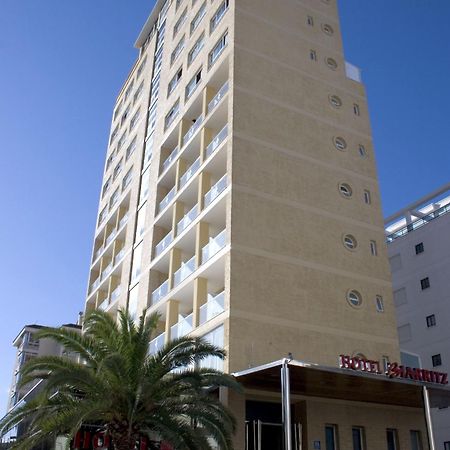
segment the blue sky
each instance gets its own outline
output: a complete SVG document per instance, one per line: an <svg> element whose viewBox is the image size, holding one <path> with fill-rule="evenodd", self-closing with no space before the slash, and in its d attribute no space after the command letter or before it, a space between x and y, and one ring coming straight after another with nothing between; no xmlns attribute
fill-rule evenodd
<svg viewBox="0 0 450 450"><path fill-rule="evenodd" d="M115 97L137 54L133 43L153 4L152 0L79 0L70 2L58 0L2 0L0 20L0 120L3 214L0 223L2 306L0 321L0 415L6 403L14 357L11 341L25 323L40 323L54 325L76 320L77 314L83 307L98 199L111 114ZM340 0L340 7L344 44L347 60L362 68L368 95L385 214L389 214L408 203L449 181L450 154L447 140L450 61L448 42L448 23L450 4L447 0Z"/></svg>

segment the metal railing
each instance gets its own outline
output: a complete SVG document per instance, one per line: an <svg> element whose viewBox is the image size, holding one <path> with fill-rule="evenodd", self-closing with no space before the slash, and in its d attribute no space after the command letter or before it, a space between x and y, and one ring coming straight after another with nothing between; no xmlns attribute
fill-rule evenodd
<svg viewBox="0 0 450 450"><path fill-rule="evenodd" d="M121 291L121 287L119 286L117 287L116 287L114 291L111 293L110 298L111 303L115 302L120 295Z"/></svg>
<svg viewBox="0 0 450 450"><path fill-rule="evenodd" d="M181 234L195 219L198 215L199 213L199 209L197 204L178 222L177 227L177 235Z"/></svg>
<svg viewBox="0 0 450 450"><path fill-rule="evenodd" d="M164 210L173 199L175 197L176 191L176 186L174 186L166 195L161 201L159 204L159 208L158 211L160 212Z"/></svg>
<svg viewBox="0 0 450 450"><path fill-rule="evenodd" d="M194 122L193 124L183 138L183 145L185 145L187 141L189 141L194 135L199 128L203 121L203 115L200 115Z"/></svg>
<svg viewBox="0 0 450 450"><path fill-rule="evenodd" d="M225 125L225 126L213 139L207 147L206 150L206 158L209 158L215 151L221 143L225 140L228 135L228 125Z"/></svg>
<svg viewBox="0 0 450 450"><path fill-rule="evenodd" d="M205 304L200 307L200 311L199 324L201 325L212 319L223 312L225 311L224 304L224 300L225 298L224 291L223 291L214 297L211 296Z"/></svg>
<svg viewBox="0 0 450 450"><path fill-rule="evenodd" d="M119 227L119 229L123 227L128 220L129 216L129 215L128 211L122 218L119 223L118 229Z"/></svg>
<svg viewBox="0 0 450 450"><path fill-rule="evenodd" d="M205 194L204 199L204 206L205 208L211 204L220 194L222 192L226 189L227 185L227 175L225 174L218 182L213 185L209 191Z"/></svg>
<svg viewBox="0 0 450 450"><path fill-rule="evenodd" d="M181 266L174 274L174 286L177 286L179 284L191 274L195 271L195 254L194 256L190 258L187 262L181 264Z"/></svg>
<svg viewBox="0 0 450 450"><path fill-rule="evenodd" d="M166 280L165 282L160 285L157 289L152 292L151 297L151 304L153 305L157 303L168 293L169 289L169 280Z"/></svg>
<svg viewBox="0 0 450 450"><path fill-rule="evenodd" d="M202 248L202 264L208 261L213 256L223 248L225 247L226 243L226 229L222 230L215 238L211 239L207 245Z"/></svg>
<svg viewBox="0 0 450 450"><path fill-rule="evenodd" d="M224 84L219 90L217 93L209 103L207 109L207 113L209 114L217 105L226 94L228 92L229 88L229 83L228 81L224 83Z"/></svg>
<svg viewBox="0 0 450 450"><path fill-rule="evenodd" d="M156 354L159 351L164 347L165 343L165 332L164 332L158 336L151 341L150 340L149 349L149 353L152 355Z"/></svg>
<svg viewBox="0 0 450 450"><path fill-rule="evenodd" d="M125 248L122 248L117 254L114 259L114 264L118 264L123 258L125 254Z"/></svg>
<svg viewBox="0 0 450 450"><path fill-rule="evenodd" d="M170 334L171 339L177 339L185 336L192 331L193 327L193 315L191 312L191 314L181 320L176 324L171 327Z"/></svg>
<svg viewBox="0 0 450 450"><path fill-rule="evenodd" d="M157 256L163 252L170 244L173 240L173 236L172 232L170 232L156 245L155 250L155 256Z"/></svg>
<svg viewBox="0 0 450 450"><path fill-rule="evenodd" d="M180 189L193 177L198 170L201 164L200 161L200 157L198 157L180 178Z"/></svg>
<svg viewBox="0 0 450 450"><path fill-rule="evenodd" d="M111 232L106 239L105 247L106 246L107 246L112 242L115 237L117 233L117 230L115 229L111 231Z"/></svg>
<svg viewBox="0 0 450 450"><path fill-rule="evenodd" d="M100 276L91 284L90 289L91 294L100 284L101 280L101 276Z"/></svg>
<svg viewBox="0 0 450 450"><path fill-rule="evenodd" d="M179 148L178 146L174 148L170 154L163 163L162 168L163 173L175 159L177 156L179 152Z"/></svg>
<svg viewBox="0 0 450 450"><path fill-rule="evenodd" d="M111 261L105 268L102 272L101 277L102 281L103 280L111 273L113 266L113 262Z"/></svg>

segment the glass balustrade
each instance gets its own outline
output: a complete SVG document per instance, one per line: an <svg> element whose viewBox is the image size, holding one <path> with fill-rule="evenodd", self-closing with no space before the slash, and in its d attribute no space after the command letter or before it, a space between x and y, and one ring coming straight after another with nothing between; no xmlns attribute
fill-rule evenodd
<svg viewBox="0 0 450 450"><path fill-rule="evenodd" d="M111 294L110 298L111 302L112 303L117 300L120 295L121 291L121 287L119 286L115 288L115 289Z"/></svg>
<svg viewBox="0 0 450 450"><path fill-rule="evenodd" d="M183 145L192 138L195 133L199 128L203 121L203 117L201 114L195 121L188 131L185 135L183 139Z"/></svg>
<svg viewBox="0 0 450 450"><path fill-rule="evenodd" d="M200 307L200 313L199 324L201 325L205 323L220 314L224 311L224 302L225 296L223 291L221 293L215 296L216 297L209 296L208 300L205 304Z"/></svg>
<svg viewBox="0 0 450 450"><path fill-rule="evenodd" d="M158 351L162 350L165 344L165 333L162 333L151 341L150 342L149 348L149 352L151 355L155 355Z"/></svg>
<svg viewBox="0 0 450 450"><path fill-rule="evenodd" d="M110 262L102 272L102 280L106 278L109 274L111 271L113 267L113 262Z"/></svg>
<svg viewBox="0 0 450 450"><path fill-rule="evenodd" d="M223 141L225 140L228 134L228 125L226 125L213 139L206 149L206 158L209 158Z"/></svg>
<svg viewBox="0 0 450 450"><path fill-rule="evenodd" d="M202 265L206 262L226 245L226 230L221 231L215 238L211 239L207 245L203 247L202 252Z"/></svg>
<svg viewBox="0 0 450 450"><path fill-rule="evenodd" d="M215 200L220 194L222 192L226 189L227 185L227 175L225 174L216 184L212 186L210 190L205 194L204 199L204 206L205 208Z"/></svg>
<svg viewBox="0 0 450 450"><path fill-rule="evenodd" d="M207 112L210 113L218 104L228 91L229 87L229 85L228 80L219 90L217 93L209 103L208 105Z"/></svg>
<svg viewBox="0 0 450 450"><path fill-rule="evenodd" d="M195 254L190 260L184 263L183 262L181 266L174 274L174 286L177 286L179 284L191 274L195 271Z"/></svg>
<svg viewBox="0 0 450 450"><path fill-rule="evenodd" d="M106 240L106 242L105 246L109 245L112 241L116 235L117 234L117 230L113 230L108 236Z"/></svg>
<svg viewBox="0 0 450 450"><path fill-rule="evenodd" d="M200 163L200 157L198 157L191 165L181 177L180 180L180 189L193 177L199 168L201 164Z"/></svg>
<svg viewBox="0 0 450 450"><path fill-rule="evenodd" d="M123 258L125 254L125 250L124 248L120 250L115 257L114 262L114 264L118 264Z"/></svg>
<svg viewBox="0 0 450 450"><path fill-rule="evenodd" d="M169 288L169 281L167 280L162 284L157 288L157 289L152 292L151 297L151 304L153 305L157 303L166 295L167 295Z"/></svg>
<svg viewBox="0 0 450 450"><path fill-rule="evenodd" d="M197 203L178 223L177 226L177 235L181 234L195 219L198 216L199 210Z"/></svg>
<svg viewBox="0 0 450 450"><path fill-rule="evenodd" d="M123 225L127 222L129 217L129 213L126 213L122 218L119 223L119 229L122 228Z"/></svg>
<svg viewBox="0 0 450 450"><path fill-rule="evenodd" d="M90 291L92 292L93 291L99 286L101 279L100 275L91 285Z"/></svg>
<svg viewBox="0 0 450 450"><path fill-rule="evenodd" d="M193 327L193 315L191 312L191 314L181 320L176 324L171 327L171 331L170 335L171 339L177 339L187 335L188 334L192 331Z"/></svg>
<svg viewBox="0 0 450 450"><path fill-rule="evenodd" d="M95 252L94 256L94 260L97 260L99 256L100 256L104 249L104 247L102 246Z"/></svg>
<svg viewBox="0 0 450 450"><path fill-rule="evenodd" d="M176 186L174 186L163 199L159 204L159 212L163 211L173 199L175 197L176 191Z"/></svg>
<svg viewBox="0 0 450 450"><path fill-rule="evenodd" d="M98 307L98 309L102 310L106 310L108 308L109 304L109 299L107 298L100 302L100 303Z"/></svg>
<svg viewBox="0 0 450 450"><path fill-rule="evenodd" d="M177 146L170 154L167 159L163 162L162 171L165 171L169 166L175 159L177 156L179 152L179 147Z"/></svg>
<svg viewBox="0 0 450 450"><path fill-rule="evenodd" d="M173 240L173 236L172 232L170 232L156 245L155 250L155 256L157 256L161 254L170 244Z"/></svg>

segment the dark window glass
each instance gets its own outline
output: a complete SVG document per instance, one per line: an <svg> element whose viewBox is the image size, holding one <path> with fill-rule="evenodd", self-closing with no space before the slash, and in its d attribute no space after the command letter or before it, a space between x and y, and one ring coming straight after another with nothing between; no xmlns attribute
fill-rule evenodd
<svg viewBox="0 0 450 450"><path fill-rule="evenodd" d="M421 285L421 289L423 290L429 288L430 286L430 282L428 277L425 278L420 281Z"/></svg>
<svg viewBox="0 0 450 450"><path fill-rule="evenodd" d="M436 319L434 313L433 315L427 316L426 319L427 327L432 327L436 325Z"/></svg>
<svg viewBox="0 0 450 450"><path fill-rule="evenodd" d="M421 440L420 431L415 430L411 430L410 432L411 446L411 450L422 450L422 445Z"/></svg>
<svg viewBox="0 0 450 450"><path fill-rule="evenodd" d="M420 243L416 245L415 248L416 255L424 252L424 244L422 243Z"/></svg>
<svg viewBox="0 0 450 450"><path fill-rule="evenodd" d="M397 448L397 439L396 430L390 429L386 430L387 445L387 449L390 450L396 450Z"/></svg>
<svg viewBox="0 0 450 450"><path fill-rule="evenodd" d="M359 427L353 427L352 430L353 450L364 450L363 447L363 429Z"/></svg>
<svg viewBox="0 0 450 450"><path fill-rule="evenodd" d="M442 365L441 355L439 354L437 354L432 356L432 363L433 367L440 366Z"/></svg>
<svg viewBox="0 0 450 450"><path fill-rule="evenodd" d="M337 450L336 443L336 426L334 425L326 425L325 429L326 443L326 450Z"/></svg>

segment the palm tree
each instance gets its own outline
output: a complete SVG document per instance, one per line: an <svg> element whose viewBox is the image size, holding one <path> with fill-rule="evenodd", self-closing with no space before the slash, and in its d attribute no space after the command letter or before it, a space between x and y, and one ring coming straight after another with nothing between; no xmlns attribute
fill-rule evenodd
<svg viewBox="0 0 450 450"><path fill-rule="evenodd" d="M211 438L224 450L231 450L235 421L231 413L218 399L217 388L222 387L240 389L234 378L219 371L201 367L201 361L209 357L225 358L225 351L197 337L186 337L174 340L154 355L149 355L149 343L155 331L159 317L155 314L147 319L144 314L136 325L127 312L119 311L117 321L105 312L97 310L86 316L82 334L63 328L52 328L41 330L38 338L51 338L64 346L65 350L79 355L78 361L62 356L44 356L31 359L22 370L21 386L42 379L44 388L36 398L15 409L0 422L0 437L22 421L28 422L27 434L15 444L14 448L29 449L48 438L63 435L72 439L83 424L94 424L98 431L104 431L111 439L116 450L133 450L137 440L145 436L151 440L163 440L178 450L206 450L214 448Z"/></svg>

